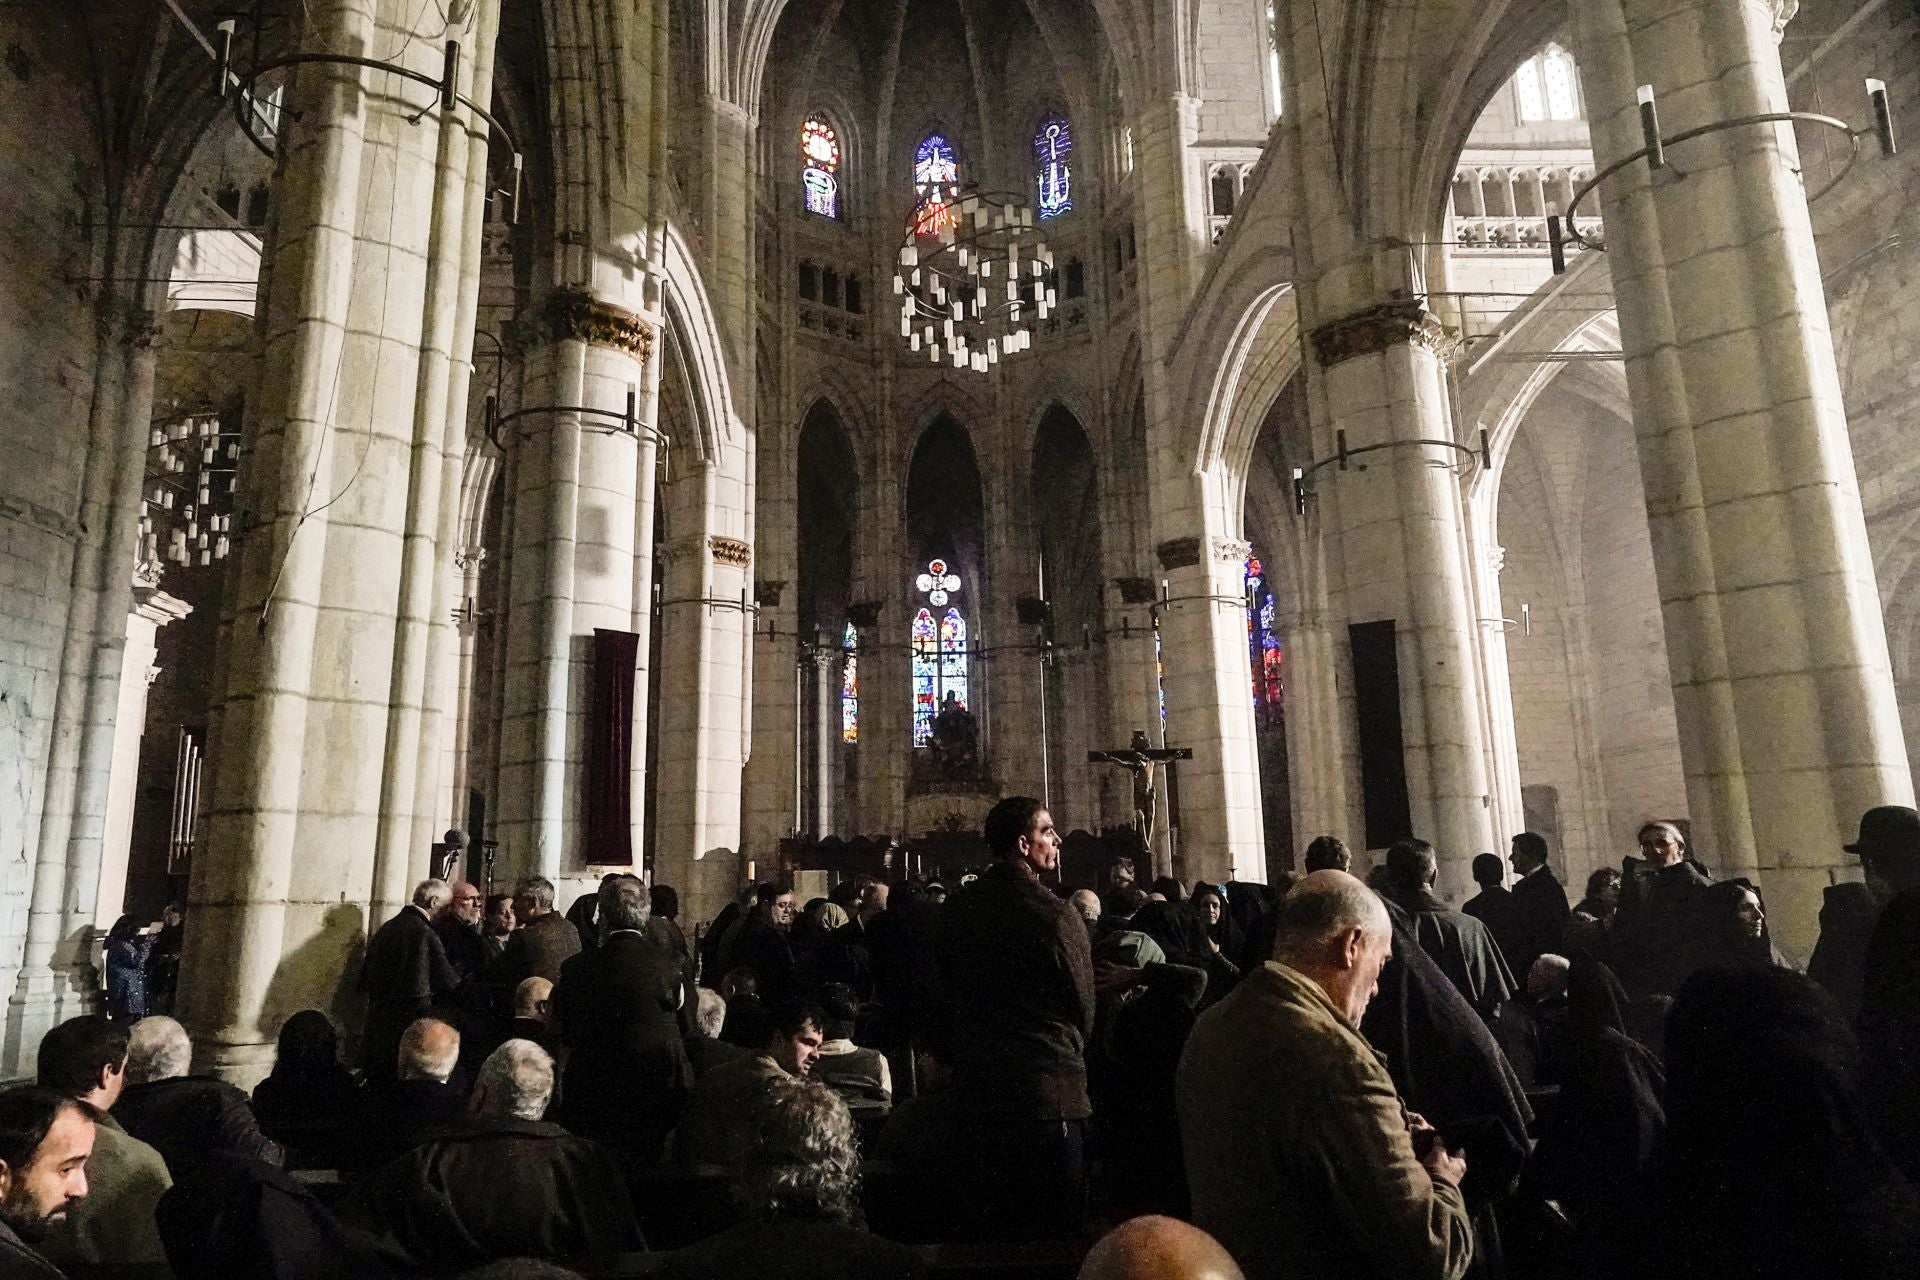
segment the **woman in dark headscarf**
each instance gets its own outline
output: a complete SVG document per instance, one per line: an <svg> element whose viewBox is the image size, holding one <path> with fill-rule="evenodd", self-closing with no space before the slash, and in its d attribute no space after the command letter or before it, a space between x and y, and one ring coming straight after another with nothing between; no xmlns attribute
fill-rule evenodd
<svg viewBox="0 0 1920 1280"><path fill-rule="evenodd" d="M1694 937L1696 951L1693 968L1715 967L1732 968L1792 967L1773 944L1760 888L1748 879L1738 878L1713 883L1700 891L1697 926Z"/></svg>
<svg viewBox="0 0 1920 1280"><path fill-rule="evenodd" d="M1738 1276L1745 1280L1797 1280L1815 1275L1880 1280L1920 1276L1920 1196L1877 1143L1860 1090L1859 1046L1833 999L1806 977L1778 967L1706 968L1687 980L1674 1007L1667 1034L1667 1150L1658 1197L1641 1201L1658 1209L1634 1231L1639 1247L1625 1250L1638 1276Z"/></svg>
<svg viewBox="0 0 1920 1280"><path fill-rule="evenodd" d="M335 1137L344 1145L365 1137L357 1131L361 1096L351 1075L339 1060L337 1032L324 1012L308 1008L289 1017L279 1030L276 1059L272 1072L254 1088L251 1105L262 1131L273 1140L304 1148L317 1158L322 1154L311 1149Z"/></svg>

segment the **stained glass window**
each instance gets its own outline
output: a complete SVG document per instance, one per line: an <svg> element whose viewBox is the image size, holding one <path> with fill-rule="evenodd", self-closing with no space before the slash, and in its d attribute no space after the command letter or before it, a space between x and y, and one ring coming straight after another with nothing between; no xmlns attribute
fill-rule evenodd
<svg viewBox="0 0 1920 1280"><path fill-rule="evenodd" d="M952 146L942 135L936 133L928 136L915 151L914 182L917 200L915 230L917 235L934 236L955 226L955 216L952 203L958 180L957 154Z"/></svg>
<svg viewBox="0 0 1920 1280"><path fill-rule="evenodd" d="M857 652L858 638L856 628L849 622L846 627L843 640L843 661L841 702L843 743L858 743L858 663Z"/></svg>
<svg viewBox="0 0 1920 1280"><path fill-rule="evenodd" d="M1073 140L1069 122L1063 116L1049 116L1041 125L1034 139L1035 172L1038 191L1037 214L1045 220L1069 212L1073 209L1071 182L1072 173L1070 160L1073 149Z"/></svg>
<svg viewBox="0 0 1920 1280"><path fill-rule="evenodd" d="M950 601L961 588L961 579L937 558L916 578L916 587L928 603L918 610L911 627L911 674L914 703L914 747L924 747L932 738L934 723L950 695L962 710L969 704L968 625L960 609Z"/></svg>
<svg viewBox="0 0 1920 1280"><path fill-rule="evenodd" d="M802 181L806 211L836 220L840 215L838 176L841 154L836 132L829 123L816 115L804 121L801 133L801 147L803 163Z"/></svg>
<svg viewBox="0 0 1920 1280"><path fill-rule="evenodd" d="M1257 717L1264 723L1274 723L1282 713L1284 702L1283 673L1283 655L1275 629L1275 604L1261 561L1256 557L1248 557L1245 570L1245 584L1248 601L1247 619L1252 677L1252 691Z"/></svg>

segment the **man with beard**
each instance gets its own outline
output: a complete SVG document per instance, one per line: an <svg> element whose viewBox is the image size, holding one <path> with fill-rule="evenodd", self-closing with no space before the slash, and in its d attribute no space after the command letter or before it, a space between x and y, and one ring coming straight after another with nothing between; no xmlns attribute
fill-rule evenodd
<svg viewBox="0 0 1920 1280"><path fill-rule="evenodd" d="M62 1273L31 1247L66 1217L70 1206L87 1196L85 1165L95 1142L95 1124L80 1103L55 1091L37 1086L23 1086L0 1092L0 1274L12 1280L61 1280Z"/></svg>

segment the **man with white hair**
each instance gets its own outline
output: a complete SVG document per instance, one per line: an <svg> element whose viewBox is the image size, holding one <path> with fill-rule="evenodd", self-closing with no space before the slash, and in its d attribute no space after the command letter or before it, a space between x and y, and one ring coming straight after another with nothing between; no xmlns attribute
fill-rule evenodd
<svg viewBox="0 0 1920 1280"><path fill-rule="evenodd" d="M393 1158L462 1118L466 1110L468 1093L464 1078L456 1078L463 1039L451 1024L436 1018L419 1018L404 1030L396 1055L394 1076L384 1080L370 1080L367 1085L370 1165Z"/></svg>
<svg viewBox="0 0 1920 1280"><path fill-rule="evenodd" d="M749 1050L720 1039L727 1015L727 1002L718 992L706 987L697 988L693 1026L683 1037L683 1046L696 1082L710 1070L750 1057Z"/></svg>
<svg viewBox="0 0 1920 1280"><path fill-rule="evenodd" d="M392 1079L400 1037L407 1027L430 1010L436 1000L458 989L461 980L432 924L435 914L451 900L451 887L444 881L430 878L417 885L411 903L378 929L369 940L359 984L369 1003L363 1045L365 1074L369 1080Z"/></svg>
<svg viewBox="0 0 1920 1280"><path fill-rule="evenodd" d="M111 1112L129 1135L159 1151L176 1183L207 1157L224 1152L259 1159L277 1167L284 1162L284 1150L261 1133L246 1095L232 1085L208 1076L191 1076L192 1044L183 1027L171 1017L153 1016L135 1023L130 1033L124 1075L127 1082Z"/></svg>
<svg viewBox="0 0 1920 1280"><path fill-rule="evenodd" d="M1251 1280L1330 1276L1386 1276L1457 1280L1473 1259L1470 1219L1459 1189L1466 1163L1424 1120L1407 1112L1385 1067L1358 1029L1392 945L1387 908L1359 879L1327 869L1302 878L1279 907L1274 959L1252 972L1196 1024L1180 1063L1176 1093L1195 1224L1219 1238Z"/></svg>
<svg viewBox="0 0 1920 1280"><path fill-rule="evenodd" d="M619 1166L607 1150L544 1119L556 1078L551 1057L533 1042L515 1038L498 1047L481 1065L465 1119L374 1172L339 1208L341 1221L381 1237L382 1253L402 1259L408 1269L453 1273L507 1257L567 1259L605 1256L641 1248L643 1243Z"/></svg>

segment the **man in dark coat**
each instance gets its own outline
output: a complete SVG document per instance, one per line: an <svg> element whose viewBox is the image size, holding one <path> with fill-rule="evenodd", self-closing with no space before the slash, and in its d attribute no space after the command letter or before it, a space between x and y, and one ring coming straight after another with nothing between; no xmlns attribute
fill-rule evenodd
<svg viewBox="0 0 1920 1280"><path fill-rule="evenodd" d="M567 961L553 995L553 1009L563 1043L571 1050L564 1076L564 1119L573 1132L623 1142L656 1152L674 1123L693 1078L675 1016L685 995L677 958L648 936L651 899L639 878L624 875L602 886L596 912L600 943Z"/></svg>
<svg viewBox="0 0 1920 1280"><path fill-rule="evenodd" d="M175 1181L181 1180L196 1163L215 1152L226 1151L277 1166L284 1162L284 1150L261 1133L246 1095L232 1085L210 1077L188 1075L192 1057L192 1043L178 1022L168 1017L149 1017L135 1024L130 1035L125 1075L128 1083L113 1107L113 1116L130 1135L159 1151Z"/></svg>
<svg viewBox="0 0 1920 1280"><path fill-rule="evenodd" d="M1564 889L1548 867L1548 847L1544 838L1533 832L1521 832L1512 838L1510 862L1518 878L1511 892L1516 913L1520 940L1516 950L1507 950L1505 957L1512 972L1523 976L1540 955L1561 952L1571 911Z"/></svg>
<svg viewBox="0 0 1920 1280"><path fill-rule="evenodd" d="M487 947L480 933L485 895L475 886L462 881L450 885L450 896L434 915L432 928L441 941L449 962L464 984L480 978L488 961Z"/></svg>
<svg viewBox="0 0 1920 1280"><path fill-rule="evenodd" d="M1490 1026L1500 1005L1514 996L1517 987L1493 937L1479 920L1448 908L1432 893L1439 871L1434 848L1425 840L1407 839L1390 847L1385 864L1388 898L1409 914L1412 931L1418 942L1481 1017Z"/></svg>
<svg viewBox="0 0 1920 1280"><path fill-rule="evenodd" d="M955 891L942 910L936 938L937 973L950 1023L950 1057L956 1093L973 1118L967 1153L974 1173L955 1194L975 1201L981 1233L1013 1239L1063 1237L1077 1233L1084 1201L1086 1124L1091 1113L1084 1054L1096 1012L1089 937L1079 915L1041 884L1040 875L1057 875L1060 841L1049 812L1033 797L1010 797L987 814L984 834L995 861L979 878Z"/></svg>
<svg viewBox="0 0 1920 1280"><path fill-rule="evenodd" d="M451 889L443 880L429 879L416 886L411 903L378 929L369 941L359 984L369 1003L363 1043L363 1068L368 1079L392 1079L399 1042L407 1026L430 1010L436 1000L453 992L461 985L461 976L449 960L444 943L433 927L434 915L451 899Z"/></svg>
<svg viewBox="0 0 1920 1280"><path fill-rule="evenodd" d="M1703 905L1702 893L1712 882L1704 866L1690 856L1684 835L1674 822L1656 821L1644 824L1637 835L1643 857L1623 859L1620 901L1602 955L1634 999L1674 994L1685 977Z"/></svg>
<svg viewBox="0 0 1920 1280"><path fill-rule="evenodd" d="M527 1041L510 1040L486 1059L476 1085L470 1121L429 1140L372 1174L340 1206L341 1221L377 1236L385 1253L403 1268L452 1273L508 1257L572 1259L610 1256L644 1246L618 1164L607 1150L542 1119L555 1082L552 1061L544 1051Z"/></svg>
<svg viewBox="0 0 1920 1280"><path fill-rule="evenodd" d="M1461 911L1485 925L1509 963L1509 967L1516 975L1524 972L1516 958L1524 949L1519 918L1513 895L1504 885L1505 865L1493 853L1482 853L1473 859L1472 874L1481 891L1462 905Z"/></svg>
<svg viewBox="0 0 1920 1280"><path fill-rule="evenodd" d="M757 889L755 906L737 931L738 935L729 952L723 945L723 962L729 968L746 967L755 973L761 998L772 1004L779 1004L801 993L795 957L790 935L796 912L794 896L790 884L777 880L761 884Z"/></svg>
<svg viewBox="0 0 1920 1280"><path fill-rule="evenodd" d="M695 998L697 1003L692 1029L683 1034L683 1047L696 1082L711 1070L749 1057L752 1051L720 1039L728 1011L726 1000L710 988L700 987Z"/></svg>
<svg viewBox="0 0 1920 1280"><path fill-rule="evenodd" d="M404 1153L421 1140L457 1121L467 1111L467 1077L456 1075L462 1054L462 1037L451 1024L436 1018L419 1018L403 1034L397 1054L397 1076L367 1081L365 1106L368 1122L366 1140L354 1163L361 1169L375 1167Z"/></svg>
<svg viewBox="0 0 1920 1280"><path fill-rule="evenodd" d="M581 938L574 925L554 909L554 886L550 881L538 876L523 878L514 889L515 915L522 923L503 948L496 987L509 995L528 977L539 976L557 984L563 964L582 949Z"/></svg>
<svg viewBox="0 0 1920 1280"><path fill-rule="evenodd" d="M1890 900L1907 889L1920 888L1920 812L1902 805L1872 808L1861 817L1858 840L1844 848L1860 858L1867 882L1835 884L1825 890L1818 943L1808 966L1807 975L1826 988L1850 1019L1857 1013L1866 972L1867 952L1881 911Z"/></svg>

